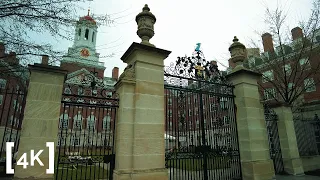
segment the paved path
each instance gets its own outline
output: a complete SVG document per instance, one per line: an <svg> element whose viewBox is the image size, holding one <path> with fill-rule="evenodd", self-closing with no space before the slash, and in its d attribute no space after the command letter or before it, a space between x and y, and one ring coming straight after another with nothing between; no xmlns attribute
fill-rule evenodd
<svg viewBox="0 0 320 180"><path fill-rule="evenodd" d="M276 180L320 180L320 177L318 176L312 176L308 175L300 176L281 175L277 175L276 178Z"/></svg>

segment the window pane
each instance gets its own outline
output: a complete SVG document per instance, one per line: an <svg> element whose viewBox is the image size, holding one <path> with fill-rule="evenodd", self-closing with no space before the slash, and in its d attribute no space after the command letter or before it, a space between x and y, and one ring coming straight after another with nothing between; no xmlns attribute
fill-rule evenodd
<svg viewBox="0 0 320 180"><path fill-rule="evenodd" d="M85 34L85 40L88 40L89 33L89 29L86 29Z"/></svg>

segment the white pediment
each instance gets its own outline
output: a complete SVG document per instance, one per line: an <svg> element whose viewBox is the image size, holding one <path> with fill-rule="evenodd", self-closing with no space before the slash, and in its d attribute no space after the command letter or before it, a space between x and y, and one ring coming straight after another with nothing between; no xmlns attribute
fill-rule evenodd
<svg viewBox="0 0 320 180"><path fill-rule="evenodd" d="M67 78L65 82L67 84L80 85L86 87L87 87L91 86L91 82L95 81L97 84L96 86L101 88L108 89L113 89L114 84L106 84L104 80L96 77L96 76L86 69L84 68L83 68L79 70L71 73L67 75Z"/></svg>

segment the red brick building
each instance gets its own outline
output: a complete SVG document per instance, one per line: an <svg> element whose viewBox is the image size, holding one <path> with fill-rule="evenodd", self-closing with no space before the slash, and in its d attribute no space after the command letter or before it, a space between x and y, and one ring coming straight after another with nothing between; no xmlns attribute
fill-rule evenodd
<svg viewBox="0 0 320 180"><path fill-rule="evenodd" d="M1 146L2 150L5 149L5 142L18 142L19 132L21 128L21 124L23 117L23 112L25 104L25 99L27 90L29 75L28 69L24 67L19 64L19 60L14 52L6 53L5 46L3 43L0 43L0 118L1 122L0 127L0 138Z"/></svg>
<svg viewBox="0 0 320 180"><path fill-rule="evenodd" d="M260 55L259 48L248 48L247 53L248 57L244 65L248 68L263 74L263 77L259 83L263 88L260 88L261 96L263 98L270 104L276 105L278 102L274 99L282 99L279 93L279 89L281 92L285 92L283 87L281 88L285 83L288 87L288 96L295 93L293 89L301 89L303 93L293 104L302 108L306 116L313 117L315 113L320 113L320 73L317 73L316 69L320 71L320 30L316 30L313 37L306 37L303 33L302 29L298 27L291 29L292 37L292 41L287 44L283 44L281 49L281 46L274 47L274 41L272 36L269 32L262 35L262 40L264 51ZM232 69L235 65L229 61L229 65ZM306 53L299 53L302 49ZM284 82L285 78L288 82ZM285 64L283 67L283 61ZM283 82L282 84L278 82Z"/></svg>

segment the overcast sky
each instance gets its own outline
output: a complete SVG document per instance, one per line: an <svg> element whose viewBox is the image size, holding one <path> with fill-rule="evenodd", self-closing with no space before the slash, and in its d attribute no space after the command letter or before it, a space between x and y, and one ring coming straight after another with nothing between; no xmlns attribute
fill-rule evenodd
<svg viewBox="0 0 320 180"><path fill-rule="evenodd" d="M249 47L252 38L257 42L261 43L261 36L255 31L262 32L267 32L267 27L264 22L264 18L266 6L273 8L279 3L288 13L288 26L291 29L297 26L299 21L308 17L312 6L312 0L222 0L218 1L208 0L108 0L95 0L91 2L83 4L83 12L79 12L79 15L86 15L89 7L92 13L97 14L110 15L111 19L117 18L114 24L107 26L103 26L98 29L97 44L97 52L101 55L100 61L105 62L106 69L105 76L111 76L112 67L119 66L121 74L126 65L120 60L120 58L132 42L140 42L140 38L136 35L137 27L135 17L142 9L144 4L148 4L152 13L156 16L157 20L155 26L155 36L149 41L157 47L171 51L171 55L165 60L165 66L176 59L177 56L191 55L195 47L196 43L200 43L206 59L211 60L215 60L227 66L227 61L230 56L228 50L234 36L236 35L242 43ZM54 44L57 49L66 49L72 45L72 42L64 41ZM108 59L103 57L112 54L116 54ZM221 64L219 68L224 69Z"/></svg>

